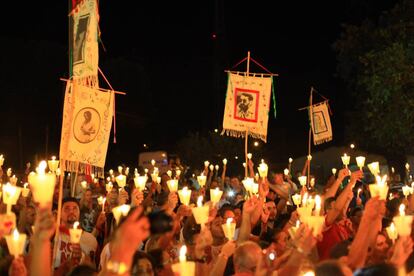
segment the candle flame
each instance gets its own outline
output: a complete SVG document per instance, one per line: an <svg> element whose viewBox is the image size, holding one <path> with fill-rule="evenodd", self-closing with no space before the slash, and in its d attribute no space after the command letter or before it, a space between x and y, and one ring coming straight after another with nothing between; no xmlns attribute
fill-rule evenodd
<svg viewBox="0 0 414 276"><path fill-rule="evenodd" d="M223 160L223 164L226 165L227 163L227 159L225 157Z"/></svg>
<svg viewBox="0 0 414 276"><path fill-rule="evenodd" d="M76 229L77 229L79 225L79 223L77 220L75 223L74 221L73 228Z"/></svg>
<svg viewBox="0 0 414 276"><path fill-rule="evenodd" d="M55 161L56 160L56 156L52 156L52 160Z"/></svg>
<svg viewBox="0 0 414 276"><path fill-rule="evenodd" d="M293 161L293 159L291 158L289 158L289 163L292 163Z"/></svg>
<svg viewBox="0 0 414 276"><path fill-rule="evenodd" d="M13 239L14 241L18 241L19 239L20 234L19 233L17 229L17 227L13 232Z"/></svg>
<svg viewBox="0 0 414 276"><path fill-rule="evenodd" d="M300 221L298 219L296 222L296 228L299 228L300 226Z"/></svg>
<svg viewBox="0 0 414 276"><path fill-rule="evenodd" d="M44 174L45 172L45 170L47 166L47 162L43 160L43 161L40 162L38 166L38 173Z"/></svg>
<svg viewBox="0 0 414 276"><path fill-rule="evenodd" d="M228 225L229 225L233 222L233 218L227 218L226 223Z"/></svg>
<svg viewBox="0 0 414 276"><path fill-rule="evenodd" d="M203 205L203 197L204 196L200 195L197 200L197 207L202 207Z"/></svg>
<svg viewBox="0 0 414 276"><path fill-rule="evenodd" d="M25 183L24 185L24 189L25 187L27 190L28 184L29 183Z"/></svg>
<svg viewBox="0 0 414 276"><path fill-rule="evenodd" d="M184 245L180 248L179 255L179 261L181 262L185 262L186 260L187 247Z"/></svg>
<svg viewBox="0 0 414 276"><path fill-rule="evenodd" d="M320 210L321 204L321 197L318 195L315 196L315 200L316 208L320 207L319 208Z"/></svg>
<svg viewBox="0 0 414 276"><path fill-rule="evenodd" d="M393 222L392 222L390 226L390 229L393 233L395 230L395 226Z"/></svg>
<svg viewBox="0 0 414 276"><path fill-rule="evenodd" d="M250 153L248 153L247 156L248 159L251 159L252 158L252 154Z"/></svg>
<svg viewBox="0 0 414 276"><path fill-rule="evenodd" d="M399 210L400 216L405 216L405 206L406 205L402 204L399 206Z"/></svg>

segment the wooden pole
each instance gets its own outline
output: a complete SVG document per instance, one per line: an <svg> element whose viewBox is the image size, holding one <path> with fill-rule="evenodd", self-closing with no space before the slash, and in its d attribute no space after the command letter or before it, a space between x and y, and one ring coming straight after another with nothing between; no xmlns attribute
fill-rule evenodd
<svg viewBox="0 0 414 276"><path fill-rule="evenodd" d="M308 160L307 175L307 186L309 189L310 185L310 174L311 158L310 160L311 152L311 140L312 132L312 128L311 124L309 128L308 145L308 155L307 157L309 161ZM309 112L309 116L312 116L313 116L312 111L312 97L313 87L311 87L310 96ZM312 117L310 117L311 120ZM311 121L312 123L312 120Z"/></svg>
<svg viewBox="0 0 414 276"><path fill-rule="evenodd" d="M245 178L249 177L248 176L248 164L249 166L248 159L248 136L249 132L248 128L246 128L245 137L245 165L246 163L245 170ZM250 59L250 51L248 51L247 62L247 76L249 75Z"/></svg>
<svg viewBox="0 0 414 276"><path fill-rule="evenodd" d="M60 234L59 230L60 226L61 216L62 204L63 192L64 172L61 172L61 175L59 175L59 188L58 205L55 234L54 241L53 253L52 264L52 270L53 272L54 261L57 256L58 250L58 243ZM60 160L61 164L62 160Z"/></svg>

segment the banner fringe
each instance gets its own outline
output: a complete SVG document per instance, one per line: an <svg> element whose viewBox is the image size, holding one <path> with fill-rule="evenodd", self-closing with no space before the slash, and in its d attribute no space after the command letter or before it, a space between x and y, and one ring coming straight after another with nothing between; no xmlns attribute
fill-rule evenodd
<svg viewBox="0 0 414 276"><path fill-rule="evenodd" d="M95 177L102 178L104 178L104 168L93 166L89 164L74 161L66 160L61 160L62 168L64 171L74 173L80 173L87 174L89 171L87 171L89 166L90 167L90 173L95 175Z"/></svg>
<svg viewBox="0 0 414 276"><path fill-rule="evenodd" d="M221 133L221 135L225 134L228 136L234 137L237 138L245 138L245 131L241 131L229 129L223 129ZM259 139L266 143L267 141L267 136L251 132L251 130L249 130L248 135L256 139Z"/></svg>

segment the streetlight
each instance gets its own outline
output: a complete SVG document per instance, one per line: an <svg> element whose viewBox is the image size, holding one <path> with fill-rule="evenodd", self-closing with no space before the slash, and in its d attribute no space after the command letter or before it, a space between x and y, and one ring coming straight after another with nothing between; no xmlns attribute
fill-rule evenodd
<svg viewBox="0 0 414 276"><path fill-rule="evenodd" d="M255 141L254 144L255 147L258 147L259 146L259 142L257 141Z"/></svg>

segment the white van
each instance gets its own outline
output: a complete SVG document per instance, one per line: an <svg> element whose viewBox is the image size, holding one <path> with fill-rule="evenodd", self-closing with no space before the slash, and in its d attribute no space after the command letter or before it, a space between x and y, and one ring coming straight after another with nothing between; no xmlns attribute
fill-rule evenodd
<svg viewBox="0 0 414 276"><path fill-rule="evenodd" d="M153 168L152 163L151 165L151 160L155 160L155 167L157 167L158 168L160 173L166 172L169 169L168 164L168 156L166 151L154 151L150 152L143 152L139 154L138 163L138 165L144 168L146 168L151 172Z"/></svg>

